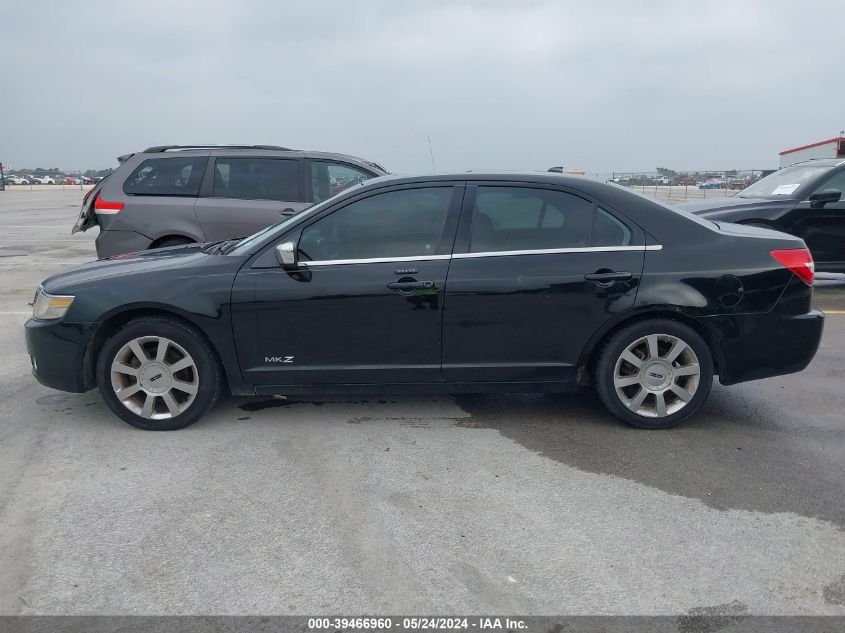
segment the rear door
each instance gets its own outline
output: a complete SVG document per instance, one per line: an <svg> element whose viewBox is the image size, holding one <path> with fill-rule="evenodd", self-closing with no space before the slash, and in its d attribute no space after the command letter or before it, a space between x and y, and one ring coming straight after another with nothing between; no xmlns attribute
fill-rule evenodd
<svg viewBox="0 0 845 633"><path fill-rule="evenodd" d="M643 268L645 244L642 231L622 216L598 205L577 192L529 184L478 183L467 188L456 243L446 289L443 362L444 379L448 382L524 382L565 381L574 378L578 359L590 336L607 320L633 305Z"/></svg>
<svg viewBox="0 0 845 633"><path fill-rule="evenodd" d="M264 228L309 206L302 184L303 178L303 164L301 159L269 156L233 156L219 155L212 158L203 191L195 207L197 218L208 242L213 241L247 236Z"/></svg>

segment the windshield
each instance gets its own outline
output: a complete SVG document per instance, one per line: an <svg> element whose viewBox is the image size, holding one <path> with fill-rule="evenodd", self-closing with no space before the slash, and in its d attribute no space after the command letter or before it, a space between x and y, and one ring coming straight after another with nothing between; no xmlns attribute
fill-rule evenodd
<svg viewBox="0 0 845 633"><path fill-rule="evenodd" d="M739 192L738 197L745 198L775 197L780 196L790 197L800 187L829 169L827 166L803 164L784 168L762 179Z"/></svg>

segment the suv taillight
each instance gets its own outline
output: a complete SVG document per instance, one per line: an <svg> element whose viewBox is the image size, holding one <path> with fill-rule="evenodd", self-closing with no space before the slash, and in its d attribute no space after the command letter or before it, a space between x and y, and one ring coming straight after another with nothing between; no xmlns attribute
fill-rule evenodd
<svg viewBox="0 0 845 633"><path fill-rule="evenodd" d="M814 277L814 263L810 251L806 248L774 250L770 251L771 256L791 271L808 284L812 284Z"/></svg>
<svg viewBox="0 0 845 633"><path fill-rule="evenodd" d="M116 214L124 208L124 203L120 202L113 202L104 200L99 193L95 199L94 206L95 212L101 214Z"/></svg>

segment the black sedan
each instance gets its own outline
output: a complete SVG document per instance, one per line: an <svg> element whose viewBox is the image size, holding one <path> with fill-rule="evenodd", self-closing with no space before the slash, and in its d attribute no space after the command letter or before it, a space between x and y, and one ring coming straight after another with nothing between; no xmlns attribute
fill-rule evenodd
<svg viewBox="0 0 845 633"><path fill-rule="evenodd" d="M817 270L828 272L845 272L845 176L845 159L816 159L795 164L784 168L760 180L731 197L707 199L680 205L685 209L710 220L740 223L778 230L800 237L806 242L816 263Z"/></svg>
<svg viewBox="0 0 845 633"><path fill-rule="evenodd" d="M126 422L147 430L170 430L188 426L209 410L223 387L238 395L417 392L567 392L591 383L611 413L635 427L667 428L691 416L707 398L715 374L725 385L803 370L814 356L822 333L823 314L811 309L813 263L802 239L764 229L709 222L614 185L550 174L462 174L411 178L383 177L358 185L246 239L145 251L85 264L46 280L36 293L33 317L25 326L33 373L43 385L79 393L98 386L109 407Z"/></svg>

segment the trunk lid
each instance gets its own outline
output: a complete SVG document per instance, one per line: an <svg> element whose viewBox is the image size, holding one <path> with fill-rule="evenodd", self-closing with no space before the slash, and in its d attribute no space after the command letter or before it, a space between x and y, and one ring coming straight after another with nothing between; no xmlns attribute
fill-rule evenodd
<svg viewBox="0 0 845 633"><path fill-rule="evenodd" d="M805 246L804 242L801 238L772 229L762 227L712 220L723 234L743 238L760 238L770 242L772 248L799 248Z"/></svg>

